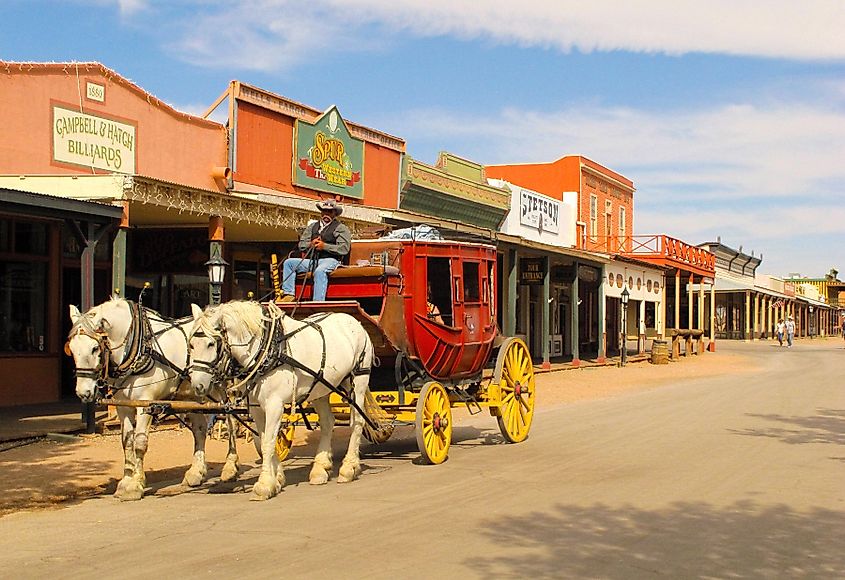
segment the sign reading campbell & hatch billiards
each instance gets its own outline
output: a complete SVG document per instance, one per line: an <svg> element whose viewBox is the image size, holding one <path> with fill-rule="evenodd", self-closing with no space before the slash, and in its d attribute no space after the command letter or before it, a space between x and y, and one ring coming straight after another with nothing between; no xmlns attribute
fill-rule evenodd
<svg viewBox="0 0 845 580"><path fill-rule="evenodd" d="M363 170L364 142L351 136L336 107L331 107L313 124L300 120L296 122L294 181L296 185L324 192L356 198L363 198Z"/></svg>

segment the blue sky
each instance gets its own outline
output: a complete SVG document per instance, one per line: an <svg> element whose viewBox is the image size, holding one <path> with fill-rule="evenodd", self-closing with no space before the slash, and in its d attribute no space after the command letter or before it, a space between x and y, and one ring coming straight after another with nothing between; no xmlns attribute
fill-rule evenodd
<svg viewBox="0 0 845 580"><path fill-rule="evenodd" d="M18 61L99 61L179 109L200 114L235 78L324 110L334 103L346 118L406 139L409 155L431 164L442 149L483 163L550 161L567 154L582 154L621 173L636 183L634 229L637 234L665 233L694 244L714 240L763 256L761 273L821 276L832 267L845 270L845 24L845 2L838 0L713 0L571 1L565 0L313 0L304 3L291 0L0 0L0 16L5 24L0 40L0 59Z"/></svg>

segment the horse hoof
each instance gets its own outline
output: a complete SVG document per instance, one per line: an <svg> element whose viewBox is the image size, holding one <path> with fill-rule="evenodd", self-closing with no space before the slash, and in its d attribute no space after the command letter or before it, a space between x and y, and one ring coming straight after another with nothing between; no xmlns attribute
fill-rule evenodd
<svg viewBox="0 0 845 580"><path fill-rule="evenodd" d="M129 484L124 490L122 494L118 498L121 502L128 501L137 501L143 498L144 493L144 489L138 484Z"/></svg>
<svg viewBox="0 0 845 580"><path fill-rule="evenodd" d="M312 485L322 485L327 483L329 479L328 473L323 469L317 466L315 466L312 470L309 477L309 483Z"/></svg>
<svg viewBox="0 0 845 580"><path fill-rule="evenodd" d="M259 482L255 485L253 489L253 493L250 499L252 501L263 501L268 500L275 496L278 492L278 490L265 485Z"/></svg>
<svg viewBox="0 0 845 580"><path fill-rule="evenodd" d="M184 476L182 484L191 487L197 487L201 485L206 474L198 470L189 469Z"/></svg>
<svg viewBox="0 0 845 580"><path fill-rule="evenodd" d="M339 483L348 483L353 481L357 478L361 471L359 467L351 465L343 465L340 470L337 481Z"/></svg>
<svg viewBox="0 0 845 580"><path fill-rule="evenodd" d="M124 477L119 481L114 494L114 497L119 498L124 494L127 488L133 481L131 477Z"/></svg>
<svg viewBox="0 0 845 580"><path fill-rule="evenodd" d="M238 476L239 472L239 468L238 463L227 463L225 464L221 474L221 482L228 482L236 480Z"/></svg>

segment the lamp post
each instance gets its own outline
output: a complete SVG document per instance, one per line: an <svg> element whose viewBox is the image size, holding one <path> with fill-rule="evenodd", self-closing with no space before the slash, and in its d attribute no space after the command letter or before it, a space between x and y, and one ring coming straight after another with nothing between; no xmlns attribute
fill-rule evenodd
<svg viewBox="0 0 845 580"><path fill-rule="evenodd" d="M210 258L205 264L208 269L208 276L211 290L210 295L210 305L219 305L221 300L222 286L224 281L226 268L229 264L221 257L220 253L219 246L213 245L212 254Z"/></svg>
<svg viewBox="0 0 845 580"><path fill-rule="evenodd" d="M813 315L814 310L814 306L810 304L809 309L809 336L811 340L814 334L815 322Z"/></svg>
<svg viewBox="0 0 845 580"><path fill-rule="evenodd" d="M626 343L627 339L627 310L630 294L630 293L626 285L621 294L621 305L622 303L621 316L620 347L621 353L621 366L625 366L627 361L627 347Z"/></svg>

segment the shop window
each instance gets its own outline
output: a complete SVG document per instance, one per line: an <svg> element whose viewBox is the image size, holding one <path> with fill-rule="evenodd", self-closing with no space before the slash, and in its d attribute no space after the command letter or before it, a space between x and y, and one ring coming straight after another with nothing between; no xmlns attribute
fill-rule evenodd
<svg viewBox="0 0 845 580"><path fill-rule="evenodd" d="M16 253L42 256L47 256L48 239L47 230L47 224L42 222L14 222L14 250Z"/></svg>
<svg viewBox="0 0 845 580"><path fill-rule="evenodd" d="M11 237L12 223L10 220L0 219L0 252L11 252L12 248Z"/></svg>
<svg viewBox="0 0 845 580"><path fill-rule="evenodd" d="M0 264L0 353L43 352L46 347L46 308L49 243L49 224L45 222L2 219L0 223L0 252L4 253Z"/></svg>
<svg viewBox="0 0 845 580"><path fill-rule="evenodd" d="M46 309L47 263L27 261L0 261L0 353L19 352L40 352L45 350L46 324Z"/></svg>

